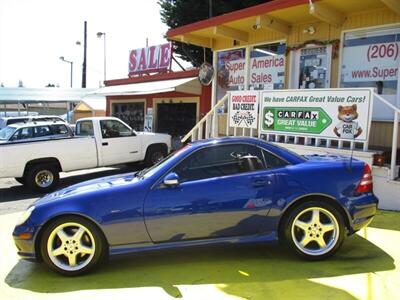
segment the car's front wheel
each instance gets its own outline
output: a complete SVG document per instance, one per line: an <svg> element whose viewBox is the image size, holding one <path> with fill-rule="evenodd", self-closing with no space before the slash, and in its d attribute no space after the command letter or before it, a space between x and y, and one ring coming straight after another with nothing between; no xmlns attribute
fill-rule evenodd
<svg viewBox="0 0 400 300"><path fill-rule="evenodd" d="M301 204L292 210L284 221L284 239L289 248L302 257L311 260L319 260L327 258L331 256L338 251L344 239L345 233L345 225L342 215L331 205L323 201L310 201Z"/></svg>
<svg viewBox="0 0 400 300"><path fill-rule="evenodd" d="M40 249L43 260L50 268L64 275L72 276L86 273L99 264L105 256L106 252L105 242L101 234L95 225L83 218L74 216L67 216L55 220L48 225L44 230L41 240Z"/></svg>

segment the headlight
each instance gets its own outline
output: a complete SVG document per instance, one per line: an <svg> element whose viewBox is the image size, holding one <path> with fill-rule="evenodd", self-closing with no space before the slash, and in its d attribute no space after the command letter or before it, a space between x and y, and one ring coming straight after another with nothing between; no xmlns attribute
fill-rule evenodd
<svg viewBox="0 0 400 300"><path fill-rule="evenodd" d="M20 225L26 222L31 215L31 214L35 208L35 206L32 206L28 208L28 209L21 213L21 215L20 215L16 225Z"/></svg>

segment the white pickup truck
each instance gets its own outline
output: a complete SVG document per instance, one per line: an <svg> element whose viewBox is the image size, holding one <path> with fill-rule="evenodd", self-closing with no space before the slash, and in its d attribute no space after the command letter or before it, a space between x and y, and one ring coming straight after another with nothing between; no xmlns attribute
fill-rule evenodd
<svg viewBox="0 0 400 300"><path fill-rule="evenodd" d="M64 172L143 161L148 165L152 165L167 155L171 148L171 136L164 134L136 132L119 119L111 117L94 117L77 120L74 137L70 137L30 139L26 141L20 141L0 143L0 178L14 177L17 181L37 191L48 192L57 186L60 172ZM14 134L18 134L17 129Z"/></svg>

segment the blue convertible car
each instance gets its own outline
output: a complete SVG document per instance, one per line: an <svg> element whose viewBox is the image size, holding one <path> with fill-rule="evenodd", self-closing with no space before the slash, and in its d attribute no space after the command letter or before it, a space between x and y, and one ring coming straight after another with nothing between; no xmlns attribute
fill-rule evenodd
<svg viewBox="0 0 400 300"><path fill-rule="evenodd" d="M153 167L134 173L102 178L75 185L47 195L36 202L24 212L13 233L18 252L22 258L44 262L51 268L65 275L76 275L90 270L108 256L148 250L222 243L241 243L274 241L278 239L302 257L313 260L323 259L332 255L338 250L347 234L352 234L369 223L376 212L378 200L373 194L371 171L368 165L360 161L339 156L301 156L258 139L248 138L223 138L199 141L189 144Z"/></svg>

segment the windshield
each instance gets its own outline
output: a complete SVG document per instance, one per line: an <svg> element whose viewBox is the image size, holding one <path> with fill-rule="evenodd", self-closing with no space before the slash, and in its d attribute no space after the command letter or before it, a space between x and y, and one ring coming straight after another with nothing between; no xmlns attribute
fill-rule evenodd
<svg viewBox="0 0 400 300"><path fill-rule="evenodd" d="M8 126L0 130L0 140L8 140L13 134L16 130L16 129L17 128Z"/></svg>
<svg viewBox="0 0 400 300"><path fill-rule="evenodd" d="M174 156L188 148L190 144L188 144L183 147L169 154L168 156L161 160L157 163L150 167L138 172L136 175L138 177L150 176L157 172L157 171L161 165Z"/></svg>

